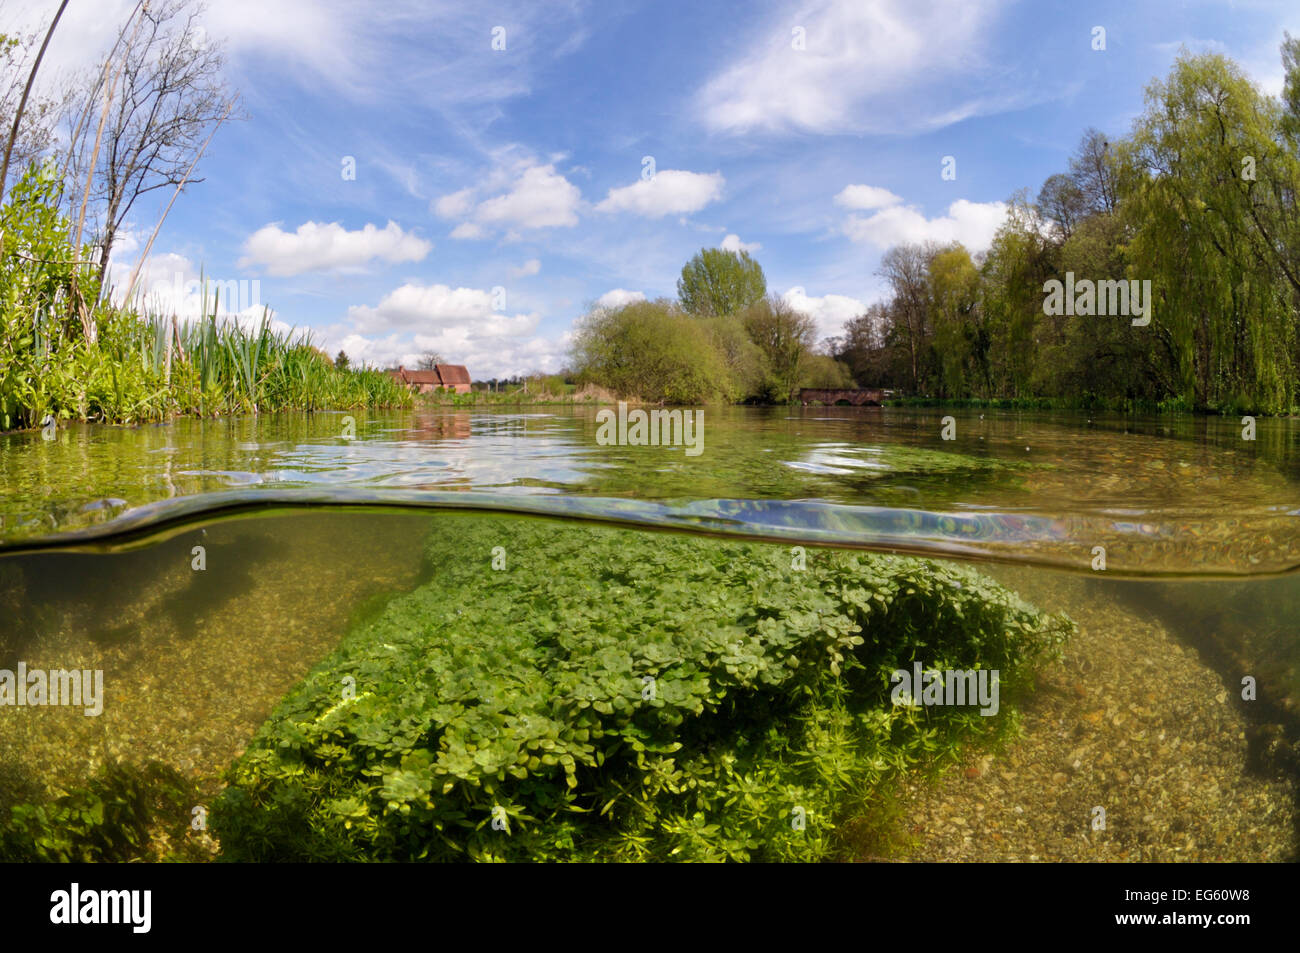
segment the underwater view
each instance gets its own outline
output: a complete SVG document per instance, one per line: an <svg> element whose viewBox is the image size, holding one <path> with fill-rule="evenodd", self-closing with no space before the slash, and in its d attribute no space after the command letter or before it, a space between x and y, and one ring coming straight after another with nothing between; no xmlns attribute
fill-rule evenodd
<svg viewBox="0 0 1300 953"><path fill-rule="evenodd" d="M596 860L1291 861L1296 852L1300 578L1290 520L1300 508L1296 422L1265 419L1249 444L1232 421L1036 411L952 411L888 408L705 408L702 446L602 446L597 435L615 411L563 406L521 412L442 410L281 415L0 435L0 613L1 851L7 860Z"/></svg>
<svg viewBox="0 0 1300 953"><path fill-rule="evenodd" d="M893 943L1290 924L1285 872L1300 859L1300 4L1017 0L527 0L0 0L0 875L0 937L53 933L51 949L113 933L221 941L388 942L409 922L501 932L558 925L586 939L663 937L691 911L735 946L743 929L829 922L818 901L864 900ZM765 907L676 883L699 875L731 888L767 875Z"/></svg>

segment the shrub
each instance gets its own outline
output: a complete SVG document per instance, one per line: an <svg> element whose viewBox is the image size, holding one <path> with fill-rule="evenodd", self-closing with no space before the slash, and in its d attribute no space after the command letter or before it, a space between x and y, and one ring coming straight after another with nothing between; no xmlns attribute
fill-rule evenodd
<svg viewBox="0 0 1300 953"><path fill-rule="evenodd" d="M582 320L575 340L573 358L580 380L605 386L622 396L637 395L646 401L688 404L734 399L730 373L707 328L666 301L637 301L617 309L597 309Z"/></svg>
<svg viewBox="0 0 1300 953"><path fill-rule="evenodd" d="M991 720L968 708L908 708L890 704L889 673L918 660L933 668L999 668L1004 692L1025 679L1025 662L1057 645L1071 626L1066 618L1042 616L1010 592L969 569L891 556L812 551L804 571L792 571L790 550L774 546L476 517L447 517L430 549L444 564L429 584L392 602L382 614L359 627L280 705L233 768L211 818L226 857L238 860L740 860L817 859L834 853L845 798L938 751L956 731L991 731ZM507 569L491 571L492 547L508 544ZM449 563L448 538L471 559ZM794 810L805 811L806 830L791 827Z"/></svg>

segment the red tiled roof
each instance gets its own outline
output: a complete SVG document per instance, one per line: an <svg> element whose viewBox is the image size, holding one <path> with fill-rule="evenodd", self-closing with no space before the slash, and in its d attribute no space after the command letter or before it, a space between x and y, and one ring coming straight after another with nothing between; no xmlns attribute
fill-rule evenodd
<svg viewBox="0 0 1300 953"><path fill-rule="evenodd" d="M466 366L462 365L438 364L435 368L443 386L466 385L472 384Z"/></svg>
<svg viewBox="0 0 1300 953"><path fill-rule="evenodd" d="M394 378L408 385L453 387L459 385L471 385L471 379L465 365L438 364L431 370L409 370L400 365L396 370L387 372Z"/></svg>

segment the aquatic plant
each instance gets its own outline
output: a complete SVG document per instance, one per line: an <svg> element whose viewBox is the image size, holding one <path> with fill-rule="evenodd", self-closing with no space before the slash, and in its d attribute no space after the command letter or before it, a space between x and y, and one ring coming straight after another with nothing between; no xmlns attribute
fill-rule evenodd
<svg viewBox="0 0 1300 953"><path fill-rule="evenodd" d="M156 761L137 767L113 761L81 787L44 804L20 803L0 813L0 862L117 862L152 859L151 846L162 842L162 834L179 846L183 845L190 822L190 808L199 801L191 783L173 769Z"/></svg>
<svg viewBox="0 0 1300 953"><path fill-rule="evenodd" d="M890 673L920 660L929 668L1000 669L1004 691L1024 683L1032 659L1057 648L1072 626L1066 618L1041 615L1009 591L967 568L891 556L812 551L801 570L798 556L781 547L599 529L508 524L472 517L450 517L429 547L436 560L448 533L482 562L442 565L431 581L358 628L280 705L233 768L211 818L226 858L240 860L813 860L836 854L845 804L892 773L935 756L955 733L988 733L996 721L968 707L918 708L890 703Z"/></svg>

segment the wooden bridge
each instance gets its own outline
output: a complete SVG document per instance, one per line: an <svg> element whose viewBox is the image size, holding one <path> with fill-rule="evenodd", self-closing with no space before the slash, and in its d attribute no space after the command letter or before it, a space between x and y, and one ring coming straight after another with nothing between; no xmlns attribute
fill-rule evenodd
<svg viewBox="0 0 1300 953"><path fill-rule="evenodd" d="M888 393L881 389L814 389L804 388L799 391L798 398L804 406L815 401L827 405L833 405L843 401L855 406L869 405L879 407Z"/></svg>

